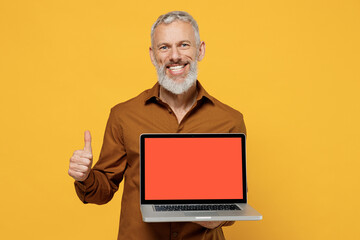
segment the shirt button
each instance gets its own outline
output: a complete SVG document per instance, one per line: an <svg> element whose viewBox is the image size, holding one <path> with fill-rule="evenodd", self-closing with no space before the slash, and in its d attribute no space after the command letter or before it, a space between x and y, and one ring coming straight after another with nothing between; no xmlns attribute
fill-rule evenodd
<svg viewBox="0 0 360 240"><path fill-rule="evenodd" d="M177 232L173 232L172 235L173 238L175 238L179 235L178 234Z"/></svg>

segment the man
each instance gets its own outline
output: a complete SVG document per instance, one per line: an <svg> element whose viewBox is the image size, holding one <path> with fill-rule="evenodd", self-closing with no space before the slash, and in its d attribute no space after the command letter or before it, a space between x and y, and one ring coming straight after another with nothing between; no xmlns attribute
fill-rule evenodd
<svg viewBox="0 0 360 240"><path fill-rule="evenodd" d="M138 96L112 108L105 131L104 140L99 160L91 170L92 161L91 140L89 131L85 132L85 146L83 150L75 151L70 160L69 173L75 180L75 187L78 197L85 203L104 204L111 200L121 181L125 178L118 239L160 240L165 239L180 239L193 240L197 239L210 240L225 239L221 227L225 225L230 225L234 222L143 223L140 210L139 187L139 136L143 133L212 133L235 132L246 133L242 114L217 100L208 94L197 80L197 62L203 59L205 52L205 43L200 41L199 30L196 22L188 13L175 11L168 13L159 17L152 27L151 36L152 45L149 50L152 63L156 67L158 75L158 81L153 88L143 92Z"/></svg>

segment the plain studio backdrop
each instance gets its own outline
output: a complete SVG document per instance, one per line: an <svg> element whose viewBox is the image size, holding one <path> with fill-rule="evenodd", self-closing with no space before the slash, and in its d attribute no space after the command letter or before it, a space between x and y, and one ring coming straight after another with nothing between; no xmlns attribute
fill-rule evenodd
<svg viewBox="0 0 360 240"><path fill-rule="evenodd" d="M98 159L106 122L112 106L135 96L145 89L152 87L158 79L147 52L150 42L150 27L159 15L174 10L188 11L198 21L201 37L206 43L206 54L199 66L199 79L209 93L243 113L248 132L248 159L249 203L265 216L261 222L238 222L233 226L223 228L227 239L272 239L276 240L325 239L360 239L358 228L359 205L360 115L360 72L360 4L359 0L237 1L95 1L91 0L65 1L40 1L0 0L0 80L1 84L0 153L1 164L0 185L0 239L116 239L118 230L122 185L112 201L106 205L85 205L76 197L72 178L67 175L69 159L74 150L83 148L83 132L88 129L92 132L94 161Z"/></svg>

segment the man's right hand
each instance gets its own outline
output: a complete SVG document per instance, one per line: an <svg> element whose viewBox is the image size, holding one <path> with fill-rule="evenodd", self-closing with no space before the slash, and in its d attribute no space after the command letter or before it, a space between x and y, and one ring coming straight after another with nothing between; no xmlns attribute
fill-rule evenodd
<svg viewBox="0 0 360 240"><path fill-rule="evenodd" d="M83 150L76 150L73 154L73 155L70 159L70 163L69 167L68 174L72 177L77 181L82 181L86 180L90 172L92 164L93 157L92 155L91 140L91 136L89 131L85 131L84 136L85 145Z"/></svg>

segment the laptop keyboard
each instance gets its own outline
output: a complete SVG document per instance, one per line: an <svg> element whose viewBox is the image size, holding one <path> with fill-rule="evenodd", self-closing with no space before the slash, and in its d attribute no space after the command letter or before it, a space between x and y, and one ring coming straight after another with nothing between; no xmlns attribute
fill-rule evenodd
<svg viewBox="0 0 360 240"><path fill-rule="evenodd" d="M155 205L155 211L208 211L227 210L241 210L237 205L233 204L212 204L208 205Z"/></svg>

